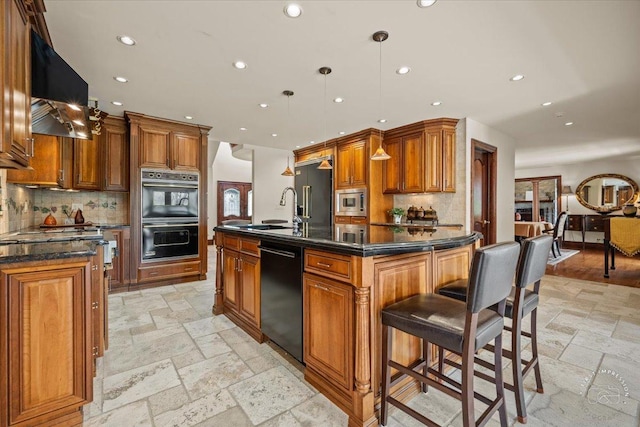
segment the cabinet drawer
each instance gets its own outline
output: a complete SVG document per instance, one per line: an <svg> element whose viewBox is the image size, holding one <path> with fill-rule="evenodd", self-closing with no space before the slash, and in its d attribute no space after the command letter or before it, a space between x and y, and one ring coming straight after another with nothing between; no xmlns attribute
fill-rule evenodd
<svg viewBox="0 0 640 427"><path fill-rule="evenodd" d="M357 216L353 216L351 219L351 224L366 224L367 222L367 217Z"/></svg>
<svg viewBox="0 0 640 427"><path fill-rule="evenodd" d="M244 253L256 256L259 256L260 253L258 247L261 241L257 240L240 239L240 251Z"/></svg>
<svg viewBox="0 0 640 427"><path fill-rule="evenodd" d="M345 281L350 282L352 278L351 257L311 250L306 250L304 258L304 267L305 271L313 272L324 276L336 278Z"/></svg>
<svg viewBox="0 0 640 427"><path fill-rule="evenodd" d="M155 279L181 277L196 274L200 274L200 261L190 261L188 262L160 265L155 264L146 266L144 265L139 268L139 277L140 281Z"/></svg>
<svg viewBox="0 0 640 427"><path fill-rule="evenodd" d="M234 235L224 234L223 239L223 247L234 250L240 250L240 239L239 237Z"/></svg>
<svg viewBox="0 0 640 427"><path fill-rule="evenodd" d="M352 219L348 216L340 216L336 215L334 220L335 224L349 224L351 220Z"/></svg>
<svg viewBox="0 0 640 427"><path fill-rule="evenodd" d="M603 218L598 216L588 216L586 219L586 231L604 231L604 225Z"/></svg>

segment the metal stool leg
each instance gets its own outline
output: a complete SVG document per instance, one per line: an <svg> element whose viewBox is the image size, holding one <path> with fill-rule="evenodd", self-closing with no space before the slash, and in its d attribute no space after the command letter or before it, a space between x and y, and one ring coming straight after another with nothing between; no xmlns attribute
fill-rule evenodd
<svg viewBox="0 0 640 427"><path fill-rule="evenodd" d="M383 357L382 370L382 388L381 405L380 422L382 426L386 426L387 423L388 407L387 397L389 396L391 376L391 370L388 364L392 353L392 334L390 333L389 326L382 325L382 353Z"/></svg>

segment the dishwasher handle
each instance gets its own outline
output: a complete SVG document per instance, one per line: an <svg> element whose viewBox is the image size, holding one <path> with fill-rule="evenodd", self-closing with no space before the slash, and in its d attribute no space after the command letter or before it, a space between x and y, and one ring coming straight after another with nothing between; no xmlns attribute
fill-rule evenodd
<svg viewBox="0 0 640 427"><path fill-rule="evenodd" d="M296 258L297 254L293 252L275 249L269 248L262 246L258 246L258 247L261 251L265 252L279 256L281 256L289 258Z"/></svg>

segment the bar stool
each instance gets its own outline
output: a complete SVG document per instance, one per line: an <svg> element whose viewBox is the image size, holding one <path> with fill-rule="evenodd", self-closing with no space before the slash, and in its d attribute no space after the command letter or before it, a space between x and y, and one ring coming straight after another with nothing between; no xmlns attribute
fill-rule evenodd
<svg viewBox="0 0 640 427"><path fill-rule="evenodd" d="M474 410L474 397L489 406L477 420L481 426L498 410L502 427L507 425L507 419L502 378L501 357L495 356L496 399L492 400L474 391L473 383L474 373L474 354L494 339L498 355L502 348L502 335L505 302L511 288L520 249L519 243L505 242L480 248L475 251L468 280L470 297L466 303L436 294L420 294L400 301L382 309L382 396L380 421L383 426L387 424L388 403L392 404L426 425L435 426L435 422L405 405L389 394L390 387L406 376L410 376L420 382L422 391L427 393L429 385L461 401L463 409L463 423L465 427L476 425ZM392 360L392 336L390 328L394 328L422 339L423 358L409 366L404 366ZM462 356L462 381L459 383L430 367L430 344L446 349ZM392 381L390 367L398 370ZM497 311L486 309L498 303ZM453 387L448 387L439 381L445 382ZM440 381L433 380L428 375L435 377Z"/></svg>
<svg viewBox="0 0 640 427"><path fill-rule="evenodd" d="M540 279L544 276L549 252L554 240L549 234L525 239L522 243L522 249L517 268L515 285L506 301L505 316L512 319L512 326L504 329L511 331L511 351L503 349L501 354L511 360L514 384L505 383L504 387L514 392L516 400L517 418L520 423L526 424L526 407L524 396L523 380L533 369L536 377L536 389L537 393L543 393L543 388L538 357L537 340L537 308L539 300ZM467 280L458 280L442 287L437 292L442 295L464 301L467 297ZM521 355L521 335L531 338L532 352L532 358L528 361L523 361ZM523 317L531 313L531 333L523 332L521 328ZM446 360L440 352L439 370L442 370L444 362L456 367L456 364ZM494 368L488 362L478 359L477 363L489 368ZM479 377L492 381L493 379L484 375L476 373ZM534 282L533 290L529 290L525 287ZM492 351L499 353L497 349L487 346Z"/></svg>

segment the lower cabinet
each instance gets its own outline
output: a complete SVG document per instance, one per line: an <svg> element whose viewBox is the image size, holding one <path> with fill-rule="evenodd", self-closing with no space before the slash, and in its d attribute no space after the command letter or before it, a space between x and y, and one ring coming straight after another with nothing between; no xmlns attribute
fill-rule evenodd
<svg viewBox="0 0 640 427"><path fill-rule="evenodd" d="M260 318L260 258L233 250L224 248L223 253L224 308L225 314L248 328L247 332L261 343Z"/></svg>
<svg viewBox="0 0 640 427"><path fill-rule="evenodd" d="M51 425L56 424L74 425L82 422L81 406L93 400L93 357L97 356L100 338L96 337L95 343L93 328L100 330L104 324L104 317L100 318L98 313L107 313L103 306L98 306L100 292L104 297L103 280L92 284L92 277L103 273L98 270L100 263L95 258L78 258L46 263L19 263L0 266L0 312L2 333L0 337L0 361L2 373L0 377L0 425Z"/></svg>
<svg viewBox="0 0 640 427"><path fill-rule="evenodd" d="M304 350L304 358L307 368L314 370L349 393L353 387L353 287L321 276L305 273L303 277L303 296L304 330L303 334Z"/></svg>

